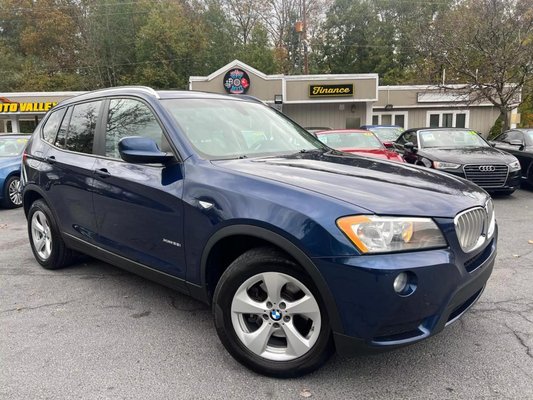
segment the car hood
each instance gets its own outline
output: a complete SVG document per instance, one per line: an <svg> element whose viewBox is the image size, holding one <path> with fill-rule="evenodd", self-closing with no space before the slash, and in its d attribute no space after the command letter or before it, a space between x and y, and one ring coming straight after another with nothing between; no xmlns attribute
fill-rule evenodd
<svg viewBox="0 0 533 400"><path fill-rule="evenodd" d="M425 155L432 160L439 161L450 162L460 164L476 164L499 163L510 163L516 160L516 158L508 153L492 147L474 147L470 148L451 148L447 149L443 148L440 149L434 148L419 149L420 155Z"/></svg>
<svg viewBox="0 0 533 400"><path fill-rule="evenodd" d="M325 195L365 209L373 213L387 215L411 215L441 217L452 217L464 209L484 204L489 196L484 191L468 181L443 173L437 172L424 168L400 163L330 152L331 153L308 153L279 157L216 161L212 162L219 167L279 182Z"/></svg>

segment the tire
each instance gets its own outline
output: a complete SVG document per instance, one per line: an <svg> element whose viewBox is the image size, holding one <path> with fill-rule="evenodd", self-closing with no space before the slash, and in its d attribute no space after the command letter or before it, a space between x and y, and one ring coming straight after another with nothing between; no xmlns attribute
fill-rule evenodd
<svg viewBox="0 0 533 400"><path fill-rule="evenodd" d="M216 330L221 341L227 350L237 361L260 374L281 378L297 377L314 371L327 361L334 349L327 312L312 280L305 274L296 265L274 249L268 248L258 248L247 251L235 260L222 275L217 285L213 299L213 308ZM295 312L298 302L306 311Z"/></svg>
<svg viewBox="0 0 533 400"><path fill-rule="evenodd" d="M3 191L3 195L2 206L6 208L16 208L22 206L22 196L20 190L20 176L12 176L6 180L4 186Z"/></svg>
<svg viewBox="0 0 533 400"><path fill-rule="evenodd" d="M28 214L28 232L30 243L34 256L42 267L52 270L61 268L71 264L74 258L74 252L67 248L59 232L58 226L48 205L42 200L36 200L30 207Z"/></svg>

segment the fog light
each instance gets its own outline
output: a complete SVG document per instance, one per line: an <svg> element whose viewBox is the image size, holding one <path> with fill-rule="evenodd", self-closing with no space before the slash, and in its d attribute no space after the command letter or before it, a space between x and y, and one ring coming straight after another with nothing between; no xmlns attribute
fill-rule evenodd
<svg viewBox="0 0 533 400"><path fill-rule="evenodd" d="M403 272L402 271L395 279L393 285L394 291L401 294L404 293L407 287L408 283L408 277L407 273Z"/></svg>
<svg viewBox="0 0 533 400"><path fill-rule="evenodd" d="M413 292L414 293L417 287L417 276L413 272L409 271L405 271L398 274L394 280L393 285L394 290L399 296L404 297L410 296Z"/></svg>

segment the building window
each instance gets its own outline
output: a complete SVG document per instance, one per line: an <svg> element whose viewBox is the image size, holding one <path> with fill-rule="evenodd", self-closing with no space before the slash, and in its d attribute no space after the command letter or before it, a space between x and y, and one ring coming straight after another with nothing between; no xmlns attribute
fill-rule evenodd
<svg viewBox="0 0 533 400"><path fill-rule="evenodd" d="M373 113L372 120L372 125L397 125L403 128L407 129L407 112L379 112L377 113Z"/></svg>
<svg viewBox="0 0 533 400"><path fill-rule="evenodd" d="M451 111L448 110L444 111L427 111L427 125L430 127L448 127L467 128L469 121L469 111Z"/></svg>

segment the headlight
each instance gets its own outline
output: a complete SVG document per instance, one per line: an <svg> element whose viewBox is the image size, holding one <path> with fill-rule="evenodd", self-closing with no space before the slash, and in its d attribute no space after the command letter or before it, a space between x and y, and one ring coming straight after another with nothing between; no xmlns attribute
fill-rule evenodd
<svg viewBox="0 0 533 400"><path fill-rule="evenodd" d="M520 170L521 168L519 161L515 161L509 164L509 171L512 172Z"/></svg>
<svg viewBox="0 0 533 400"><path fill-rule="evenodd" d="M428 218L375 216L373 215L362 215L360 216L351 216L339 218L336 223L341 230L353 243L362 253L377 253L406 251L422 249L445 247L447 244L440 230L432 219Z"/></svg>
<svg viewBox="0 0 533 400"><path fill-rule="evenodd" d="M486 236L490 239L493 235L495 231L495 227L496 223L495 214L493 203L491 199L489 199L486 203L485 207L488 217L488 221L489 227L488 225Z"/></svg>
<svg viewBox="0 0 533 400"><path fill-rule="evenodd" d="M459 164L447 162L433 161L433 167L436 169L456 169L460 167L462 165L460 164Z"/></svg>

